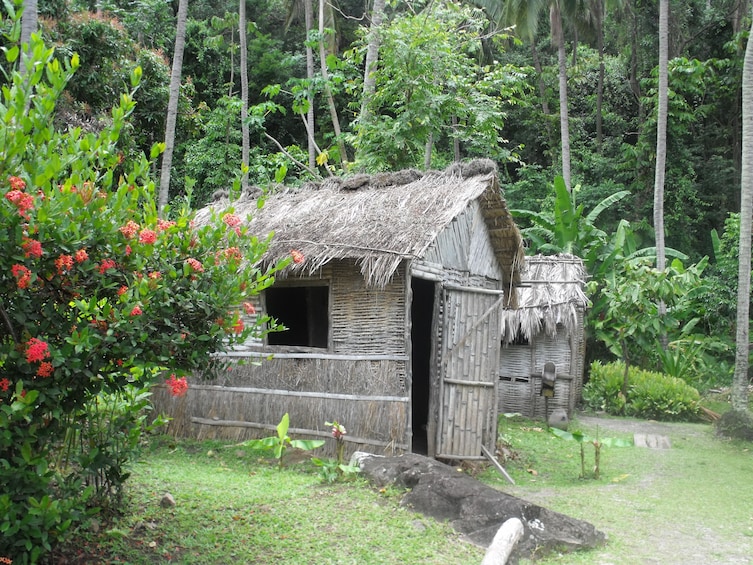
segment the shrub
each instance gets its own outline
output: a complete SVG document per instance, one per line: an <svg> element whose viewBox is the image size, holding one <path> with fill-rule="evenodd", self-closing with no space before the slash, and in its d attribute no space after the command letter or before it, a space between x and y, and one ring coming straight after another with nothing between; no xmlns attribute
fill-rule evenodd
<svg viewBox="0 0 753 565"><path fill-rule="evenodd" d="M621 387L624 377L625 365L621 361L606 364L596 361L591 364L589 382L585 385L583 393L584 402L590 409L603 410L611 414L620 414L662 420L692 420L698 415L700 408L700 396L697 390L680 379L660 373L642 370L636 367L630 367L628 378L629 384L627 397L622 396Z"/></svg>
<svg viewBox="0 0 753 565"><path fill-rule="evenodd" d="M35 563L92 512L91 503L118 493L127 473L124 466L138 450L149 386L172 373L167 385L176 395L186 393L183 375L206 367L211 355L259 334L267 319L259 316L246 327L241 314L245 301L272 282L272 275L285 261L262 272L258 264L268 242L250 236L246 221L228 211L200 228L193 228L189 209L177 211L169 222L157 216L154 182L149 178L150 162L143 156L131 161L118 152L118 140L134 107L133 93L122 95L109 123L98 135L73 128L62 134L54 126L56 103L79 63L76 56L62 63L37 35L32 37L24 72L19 65L21 48L16 44L3 49L6 61L16 68L0 94L0 305L0 558L17 563ZM19 28L16 18L6 40L18 42ZM141 76L137 69L131 80L135 90Z"/></svg>

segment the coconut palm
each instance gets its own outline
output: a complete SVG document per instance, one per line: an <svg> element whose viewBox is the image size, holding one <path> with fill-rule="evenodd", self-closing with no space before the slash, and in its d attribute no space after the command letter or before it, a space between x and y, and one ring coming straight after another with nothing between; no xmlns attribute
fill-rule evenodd
<svg viewBox="0 0 753 565"><path fill-rule="evenodd" d="M165 134L165 149L163 153L158 201L158 209L161 214L168 201L172 162L175 140L178 105L181 81L183 54L185 46L188 5L188 0L179 0L176 29L175 47L173 56Z"/></svg>
<svg viewBox="0 0 753 565"><path fill-rule="evenodd" d="M569 120L567 88L567 65L563 26L563 11L568 14L575 14L582 11L583 5L583 0L508 0L504 2L500 0L474 0L475 4L485 9L492 20L504 26L515 25L519 33L533 42L536 34L539 18L545 9L549 10L552 39L553 44L557 46L558 55L561 153L562 161L562 174L567 190L571 189Z"/></svg>
<svg viewBox="0 0 753 565"><path fill-rule="evenodd" d="M239 36L240 42L241 100L242 100L241 111L242 143L242 166L243 168L241 186L244 193L248 191L248 170L249 164L250 142L249 126L247 121L248 113L249 96L248 85L248 61L246 19L246 8L245 4L246 0L239 0Z"/></svg>
<svg viewBox="0 0 753 565"><path fill-rule="evenodd" d="M737 311L736 346L736 356L731 398L733 410L748 413L749 323L751 280L751 240L753 217L753 42L748 40L743 65L742 90L743 99L742 108L743 125L742 144L741 199ZM753 38L753 24L750 31Z"/></svg>

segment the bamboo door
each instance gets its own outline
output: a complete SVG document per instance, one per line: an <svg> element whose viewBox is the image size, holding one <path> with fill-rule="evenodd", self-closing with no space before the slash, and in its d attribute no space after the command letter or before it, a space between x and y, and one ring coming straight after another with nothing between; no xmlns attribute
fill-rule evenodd
<svg viewBox="0 0 753 565"><path fill-rule="evenodd" d="M477 288L445 286L443 290L443 327L440 368L439 416L435 457L447 459L483 459L482 445L492 452L496 441L497 415L496 392L500 345L500 328L499 311L503 303L502 292Z"/></svg>

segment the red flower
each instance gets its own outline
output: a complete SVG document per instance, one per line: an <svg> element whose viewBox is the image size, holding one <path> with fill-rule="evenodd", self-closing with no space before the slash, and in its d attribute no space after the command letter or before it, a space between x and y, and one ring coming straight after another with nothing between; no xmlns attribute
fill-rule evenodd
<svg viewBox="0 0 753 565"><path fill-rule="evenodd" d="M9 388L11 383L10 382L7 378L2 378L4 379L0 379L0 390L2 390L2 392L7 392Z"/></svg>
<svg viewBox="0 0 753 565"><path fill-rule="evenodd" d="M22 191L26 189L26 184L24 180L16 176L10 176L8 180L10 186L12 190Z"/></svg>
<svg viewBox="0 0 753 565"><path fill-rule="evenodd" d="M194 258L189 258L184 261L196 272L204 272L204 268L201 262Z"/></svg>
<svg viewBox="0 0 753 565"><path fill-rule="evenodd" d="M140 226L131 220L127 222L127 224L123 226L119 229L124 236L128 239L133 238L138 232Z"/></svg>
<svg viewBox="0 0 753 565"><path fill-rule="evenodd" d="M298 250L294 249L290 251L294 263L298 264L302 263L305 259L304 255Z"/></svg>
<svg viewBox="0 0 753 565"><path fill-rule="evenodd" d="M83 249L79 249L74 255L74 258L77 263L81 263L87 260L88 258L88 254L86 250L82 248Z"/></svg>
<svg viewBox="0 0 753 565"><path fill-rule="evenodd" d="M145 244L153 244L157 241L157 236L156 232L150 229L143 229L139 235L139 242Z"/></svg>
<svg viewBox="0 0 753 565"><path fill-rule="evenodd" d="M255 314L256 312L254 305L250 302L244 302L243 305L244 311L245 309L246 314L251 315Z"/></svg>
<svg viewBox="0 0 753 565"><path fill-rule="evenodd" d="M158 231L164 231L176 225L176 222L162 219L159 219L158 222L157 227Z"/></svg>
<svg viewBox="0 0 753 565"><path fill-rule="evenodd" d="M28 238L25 237L22 246L25 252L25 256L28 257L37 258L41 257L43 252L41 243L39 241Z"/></svg>
<svg viewBox="0 0 753 565"><path fill-rule="evenodd" d="M176 378L175 374L171 374L170 378L165 381L165 383L170 390L170 392L172 395L177 397L185 395L188 389L188 384L185 377Z"/></svg>
<svg viewBox="0 0 753 565"><path fill-rule="evenodd" d="M19 289L25 289L29 286L31 279L31 271L26 267L22 265L18 264L14 264L11 268L11 272L13 276L17 279L17 285Z"/></svg>
<svg viewBox="0 0 753 565"><path fill-rule="evenodd" d="M128 291L128 287L124 285L119 288L118 293L117 291L118 296L122 296L124 294Z"/></svg>
<svg viewBox="0 0 753 565"><path fill-rule="evenodd" d="M153 271L149 273L148 277L153 280L157 280L161 278L162 277L161 272L157 271Z"/></svg>
<svg viewBox="0 0 753 565"><path fill-rule="evenodd" d="M63 274L71 269L73 265L73 258L71 255L61 254L55 261L55 265L59 274Z"/></svg>
<svg viewBox="0 0 753 565"><path fill-rule="evenodd" d="M49 356L48 344L45 342L36 338L30 338L27 343L26 354L26 359L29 363L42 361Z"/></svg>
<svg viewBox="0 0 753 565"><path fill-rule="evenodd" d="M125 255L128 256L131 254L132 250L130 245L126 245L125 250Z"/></svg>
<svg viewBox="0 0 753 565"><path fill-rule="evenodd" d="M27 211L34 208L34 201L33 196L19 190L12 190L6 193L5 198L16 206L21 216L28 217Z"/></svg>
<svg viewBox="0 0 753 565"><path fill-rule="evenodd" d="M235 321L231 329L235 332L233 333L239 334L243 332L245 328L245 326L242 318L238 317Z"/></svg>
<svg viewBox="0 0 753 565"><path fill-rule="evenodd" d="M226 213L222 218L223 222L229 227L235 227L239 225L242 221L236 214Z"/></svg>
<svg viewBox="0 0 753 565"><path fill-rule="evenodd" d="M52 375L54 369L52 363L46 361L41 363L37 371L36 375L44 378Z"/></svg>
<svg viewBox="0 0 753 565"><path fill-rule="evenodd" d="M116 267L116 264L114 260L107 258L109 259L104 259L101 263L98 270L100 274L103 274L108 270Z"/></svg>
<svg viewBox="0 0 753 565"><path fill-rule="evenodd" d="M137 316L143 314L143 312L141 308L137 305L138 306L134 306L130 313L131 316Z"/></svg>

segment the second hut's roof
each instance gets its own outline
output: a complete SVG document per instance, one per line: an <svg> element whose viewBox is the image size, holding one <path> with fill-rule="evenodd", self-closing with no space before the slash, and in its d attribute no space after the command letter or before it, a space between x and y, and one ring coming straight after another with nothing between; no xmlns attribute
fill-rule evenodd
<svg viewBox="0 0 753 565"><path fill-rule="evenodd" d="M271 263L288 256L294 248L305 256L305 262L290 265L288 272L312 274L332 260L353 259L359 266L368 285L382 287L389 281L403 260L422 257L439 233L473 201L477 200L488 228L492 245L503 272L505 285L517 283L524 253L521 236L501 194L494 163L488 159L453 165L444 171L422 173L415 170L327 179L318 184L310 183L298 189L287 188L267 194L263 208L257 208L256 198L247 196L231 202L224 196L196 213L196 222L200 225L210 218L213 210L220 211L232 206L236 214L248 220L251 233L260 237L275 232L264 260Z"/></svg>
<svg viewBox="0 0 753 565"><path fill-rule="evenodd" d="M586 309L590 303L583 289L587 278L587 272L581 259L572 255L563 254L551 256L538 255L527 257L521 273L521 287L517 288L518 307L504 310L501 317L502 335L502 343L512 343L518 336L530 341L533 337L542 333L551 336L556 335L558 323L571 331L581 320L577 313Z"/></svg>

